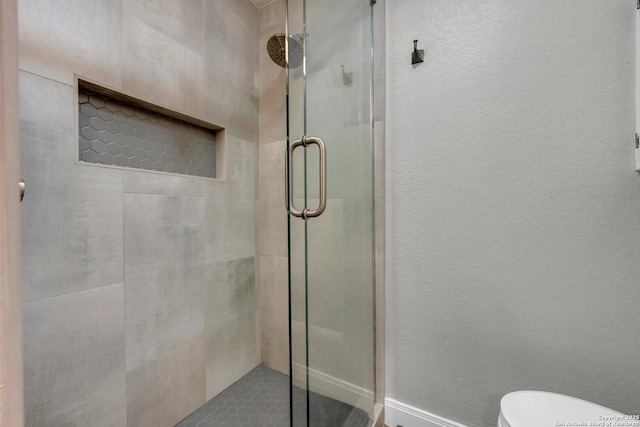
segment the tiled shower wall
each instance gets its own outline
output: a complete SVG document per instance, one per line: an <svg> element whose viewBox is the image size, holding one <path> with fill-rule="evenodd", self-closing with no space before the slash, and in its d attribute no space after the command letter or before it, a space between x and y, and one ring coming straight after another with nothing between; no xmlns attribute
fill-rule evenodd
<svg viewBox="0 0 640 427"><path fill-rule="evenodd" d="M258 59L258 10L247 0L57 0L19 0L22 173L29 190L22 207L24 318L25 398L26 426L172 426L260 362L257 290L256 286L258 134L257 90L254 78ZM226 173L217 180L92 165L78 162L77 101L74 73L104 86L225 128L226 140Z"/></svg>
<svg viewBox="0 0 640 427"><path fill-rule="evenodd" d="M263 364L284 373L289 374L288 289L287 224L284 195L284 156L286 132L286 110L284 93L286 89L286 70L272 62L265 48L268 40L274 33L285 33L285 0L278 0L260 9L259 44L259 151L259 176L260 212L259 223L260 241L259 245L260 279L261 352Z"/></svg>

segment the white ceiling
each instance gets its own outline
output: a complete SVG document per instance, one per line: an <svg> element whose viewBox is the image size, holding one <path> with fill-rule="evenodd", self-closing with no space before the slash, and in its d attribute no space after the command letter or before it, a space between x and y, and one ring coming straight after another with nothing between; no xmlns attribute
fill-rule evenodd
<svg viewBox="0 0 640 427"><path fill-rule="evenodd" d="M277 0L251 0L254 5L258 8L261 8Z"/></svg>

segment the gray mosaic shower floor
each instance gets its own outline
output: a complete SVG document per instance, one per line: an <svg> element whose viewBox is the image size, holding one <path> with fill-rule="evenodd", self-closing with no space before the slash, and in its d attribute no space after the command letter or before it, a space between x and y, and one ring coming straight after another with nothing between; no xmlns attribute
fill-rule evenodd
<svg viewBox="0 0 640 427"><path fill-rule="evenodd" d="M289 377L262 365L255 368L231 386L179 423L176 427L290 427L289 404ZM314 393L310 393L310 427L368 427L371 423L366 412L346 404ZM294 393L294 417L298 426L307 426L305 410L306 400L304 390L295 388Z"/></svg>

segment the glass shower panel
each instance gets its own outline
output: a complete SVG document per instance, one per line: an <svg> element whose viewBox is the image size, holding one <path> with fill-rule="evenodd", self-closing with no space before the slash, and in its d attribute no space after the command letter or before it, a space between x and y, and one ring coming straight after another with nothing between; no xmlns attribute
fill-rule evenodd
<svg viewBox="0 0 640 427"><path fill-rule="evenodd" d="M374 295L373 156L371 116L371 77L372 67L371 6L369 0L289 0L289 35L301 34L306 58L302 67L289 69L289 141L304 140L303 136L322 138L326 149L326 209L319 217L304 219L290 215L291 363L294 402L292 420L294 426L368 426L373 418L375 382ZM321 203L320 151L316 145L304 144L292 152L290 168L293 202L296 210L315 210Z"/></svg>

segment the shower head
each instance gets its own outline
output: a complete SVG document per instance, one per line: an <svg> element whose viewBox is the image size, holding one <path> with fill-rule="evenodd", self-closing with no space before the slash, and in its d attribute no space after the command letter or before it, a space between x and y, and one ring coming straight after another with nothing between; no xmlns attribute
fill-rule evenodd
<svg viewBox="0 0 640 427"><path fill-rule="evenodd" d="M282 33L276 33L267 41L267 50L270 57L276 64L283 68L287 68L287 59L285 49L285 39L286 35ZM303 52L302 37L298 36L288 36L289 58L289 68L296 68L303 64Z"/></svg>

